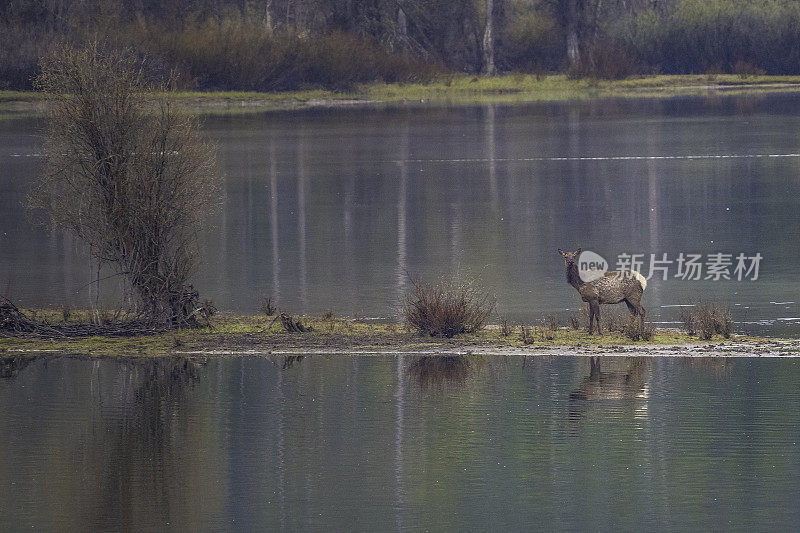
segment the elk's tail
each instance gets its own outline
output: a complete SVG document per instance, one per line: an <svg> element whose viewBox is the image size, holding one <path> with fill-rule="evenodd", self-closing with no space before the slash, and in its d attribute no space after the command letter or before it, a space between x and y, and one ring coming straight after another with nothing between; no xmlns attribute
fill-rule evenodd
<svg viewBox="0 0 800 533"><path fill-rule="evenodd" d="M647 285L647 281L643 275L638 272L634 271L632 271L634 276L639 282L641 286L643 291L645 290Z"/></svg>

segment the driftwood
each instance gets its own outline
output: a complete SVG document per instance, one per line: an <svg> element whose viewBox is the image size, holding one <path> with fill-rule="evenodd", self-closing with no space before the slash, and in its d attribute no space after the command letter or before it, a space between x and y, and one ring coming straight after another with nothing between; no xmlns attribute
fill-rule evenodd
<svg viewBox="0 0 800 533"><path fill-rule="evenodd" d="M290 315L284 313L280 313L279 317L284 328L287 332L294 333L301 333L313 331L313 327L309 326L308 327L304 326L300 320L296 320Z"/></svg>
<svg viewBox="0 0 800 533"><path fill-rule="evenodd" d="M34 332L37 328L37 324L22 313L11 301L6 298L2 298L0 302L0 333L6 333L17 334Z"/></svg>
<svg viewBox="0 0 800 533"><path fill-rule="evenodd" d="M28 317L12 302L8 298L0 297L0 337L44 337L75 338L93 336L124 337L156 334L167 330L167 327L150 321L135 319L103 324L50 324L45 321L38 321Z"/></svg>

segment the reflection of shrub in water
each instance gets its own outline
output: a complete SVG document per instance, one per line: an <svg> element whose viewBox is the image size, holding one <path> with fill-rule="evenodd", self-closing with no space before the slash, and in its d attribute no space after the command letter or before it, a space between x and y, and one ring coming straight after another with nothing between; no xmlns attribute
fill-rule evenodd
<svg viewBox="0 0 800 533"><path fill-rule="evenodd" d="M138 403L148 405L168 405L174 408L187 391L200 381L201 369L206 365L204 360L186 357L175 356L162 358L147 358L126 360L120 359L118 372L120 388L115 391L118 401L125 403L132 400Z"/></svg>
<svg viewBox="0 0 800 533"><path fill-rule="evenodd" d="M297 355L295 356L287 356L285 357L282 365L282 369L286 370L292 368L295 363L303 360L305 356L301 355Z"/></svg>
<svg viewBox="0 0 800 533"><path fill-rule="evenodd" d="M459 384L463 384L471 374L473 369L470 361L467 357L461 356L422 356L413 361L408 368L408 374L416 378L419 384L423 388L439 388L448 383Z"/></svg>
<svg viewBox="0 0 800 533"><path fill-rule="evenodd" d="M694 371L700 372L713 375L717 377L721 377L730 373L730 359L723 357L686 357L681 360L682 365L690 368Z"/></svg>
<svg viewBox="0 0 800 533"><path fill-rule="evenodd" d="M26 367L38 357L32 356L17 355L15 356L0 357L0 379L13 379Z"/></svg>

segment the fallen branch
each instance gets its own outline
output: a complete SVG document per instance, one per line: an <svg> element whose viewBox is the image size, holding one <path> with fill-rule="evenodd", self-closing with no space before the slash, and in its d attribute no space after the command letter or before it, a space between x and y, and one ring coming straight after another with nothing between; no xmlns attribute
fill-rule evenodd
<svg viewBox="0 0 800 533"><path fill-rule="evenodd" d="M8 298L0 297L0 337L47 337L76 338L94 336L119 337L127 337L143 335L152 335L167 331L167 327L158 323L140 319L134 319L108 324L64 324L52 325L44 321L38 321L28 317L12 302Z"/></svg>
<svg viewBox="0 0 800 533"><path fill-rule="evenodd" d="M287 332L294 333L301 333L313 331L313 329L311 326L305 327L299 319L295 321L293 317L284 313L279 314L282 325Z"/></svg>

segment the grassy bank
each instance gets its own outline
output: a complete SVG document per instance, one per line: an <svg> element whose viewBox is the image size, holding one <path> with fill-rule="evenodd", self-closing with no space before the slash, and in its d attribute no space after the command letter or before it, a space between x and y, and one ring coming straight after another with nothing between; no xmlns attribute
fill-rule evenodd
<svg viewBox="0 0 800 533"><path fill-rule="evenodd" d="M627 98L652 98L688 95L739 94L756 94L800 91L800 76L749 76L745 78L735 75L668 75L635 77L622 80L570 79L564 75L538 76L528 75L506 75L491 77L458 76L442 77L433 83L407 84L370 84L350 92L339 92L320 90L263 93L253 92L174 92L175 101L194 111L202 113L235 113L360 105L461 105L495 103L550 102L610 97ZM46 104L42 95L34 92L0 91L0 113L42 112Z"/></svg>
<svg viewBox="0 0 800 533"><path fill-rule="evenodd" d="M457 336L451 339L423 337L398 324L373 323L334 317L303 317L302 322L313 330L305 333L288 333L277 320L263 316L220 315L215 317L210 328L170 331L153 335L128 337L98 337L66 338L55 335L31 337L0 337L0 356L31 352L43 352L87 356L163 356L179 353L243 353L266 354L274 353L343 352L466 352L516 353L536 351L559 353L570 350L603 352L622 349L646 350L658 347L687 345L691 349L739 345L757 347L777 340L739 335L726 339L716 335L711 341L703 341L674 330L656 330L651 340L633 342L622 334L605 332L602 336L590 336L585 331L568 328L549 329L542 327L530 327L524 337L519 326L504 337L498 327L490 327L478 333ZM57 312L40 313L38 317L56 325L65 321ZM86 313L72 313L69 324L86 320Z"/></svg>

